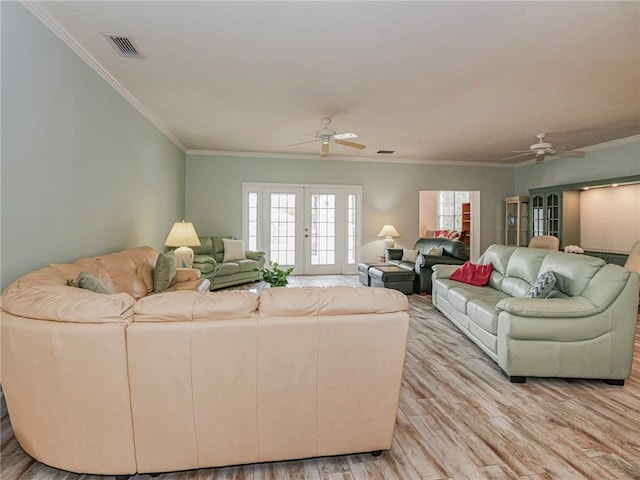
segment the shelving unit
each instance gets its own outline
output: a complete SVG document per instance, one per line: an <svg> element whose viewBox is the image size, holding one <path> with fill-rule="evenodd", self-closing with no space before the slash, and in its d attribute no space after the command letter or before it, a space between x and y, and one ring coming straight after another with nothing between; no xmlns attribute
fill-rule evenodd
<svg viewBox="0 0 640 480"><path fill-rule="evenodd" d="M560 242L560 248L572 244L578 245L580 232L580 203L578 190L562 190L557 188L551 189L530 189L531 199L531 236L548 235L559 237Z"/></svg>
<svg viewBox="0 0 640 480"><path fill-rule="evenodd" d="M470 202L466 202L461 204L462 210L462 219L461 230L467 232L467 234L463 241L468 247L470 246L471 226L471 206Z"/></svg>
<svg viewBox="0 0 640 480"><path fill-rule="evenodd" d="M524 196L505 197L505 245L520 246L527 246L529 241L529 197Z"/></svg>

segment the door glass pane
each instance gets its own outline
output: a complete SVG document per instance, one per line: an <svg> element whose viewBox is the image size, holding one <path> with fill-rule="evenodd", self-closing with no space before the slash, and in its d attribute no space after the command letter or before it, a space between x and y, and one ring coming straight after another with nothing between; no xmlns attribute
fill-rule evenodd
<svg viewBox="0 0 640 480"><path fill-rule="evenodd" d="M249 250L257 250L257 234L258 218L257 214L258 210L258 192L249 192L248 195L248 236L247 240L248 244L247 246Z"/></svg>
<svg viewBox="0 0 640 480"><path fill-rule="evenodd" d="M356 264L356 195L350 193L347 197L347 264Z"/></svg>
<svg viewBox="0 0 640 480"><path fill-rule="evenodd" d="M335 230L334 226L335 212L335 194L311 194L311 265L335 265Z"/></svg>
<svg viewBox="0 0 640 480"><path fill-rule="evenodd" d="M295 265L295 203L296 195L293 193L271 193L270 198L270 216L271 220L270 251L270 260L276 262L280 265Z"/></svg>

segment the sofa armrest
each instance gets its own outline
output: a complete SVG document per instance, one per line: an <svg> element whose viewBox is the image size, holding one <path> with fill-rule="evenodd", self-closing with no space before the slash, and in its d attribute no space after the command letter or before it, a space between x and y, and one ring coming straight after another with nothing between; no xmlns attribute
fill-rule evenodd
<svg viewBox="0 0 640 480"><path fill-rule="evenodd" d="M431 267L433 271L433 279L448 279L459 267L459 265L436 264Z"/></svg>
<svg viewBox="0 0 640 480"><path fill-rule="evenodd" d="M205 264L207 263L212 264L215 266L217 264L216 260L212 257L208 255L195 255L194 257L193 264Z"/></svg>
<svg viewBox="0 0 640 480"><path fill-rule="evenodd" d="M196 268L176 268L176 283L194 280L201 278L201 271Z"/></svg>
<svg viewBox="0 0 640 480"><path fill-rule="evenodd" d="M165 291L175 292L180 291L208 292L210 285L210 280L205 278L199 278L175 283Z"/></svg>
<svg viewBox="0 0 640 480"><path fill-rule="evenodd" d="M516 316L532 318L576 318L594 315L604 309L595 305L586 298L579 296L560 298L535 299L529 298L507 298L500 301L495 307L498 312L504 311Z"/></svg>
<svg viewBox="0 0 640 480"><path fill-rule="evenodd" d="M261 257L264 258L266 254L262 251L245 250L245 254L247 259L249 259L259 261Z"/></svg>
<svg viewBox="0 0 640 480"><path fill-rule="evenodd" d="M401 260L403 256L403 249L387 248L384 251L386 261L393 260Z"/></svg>

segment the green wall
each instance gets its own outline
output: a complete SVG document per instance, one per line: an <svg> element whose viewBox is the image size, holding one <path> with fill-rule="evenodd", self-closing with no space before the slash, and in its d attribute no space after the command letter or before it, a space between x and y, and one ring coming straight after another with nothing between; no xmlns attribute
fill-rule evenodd
<svg viewBox="0 0 640 480"><path fill-rule="evenodd" d="M67 262L78 258L146 244L160 249L173 222L183 218L185 155L81 59L17 2L1 2L2 69L1 74L1 136L1 282L3 288L21 274L55 262Z"/></svg>
<svg viewBox="0 0 640 480"><path fill-rule="evenodd" d="M418 237L419 221L419 190L480 190L481 252L492 243L503 241L503 197L513 194L513 168L453 166L342 161L318 159L225 157L187 154L186 166L186 218L194 223L199 235L229 234L240 237L242 233L241 216L242 194L241 187L243 182L287 183L300 184L330 184L363 185L362 260L372 260L382 251L381 242L376 236L383 224L392 223L402 236L395 243L410 248Z"/></svg>

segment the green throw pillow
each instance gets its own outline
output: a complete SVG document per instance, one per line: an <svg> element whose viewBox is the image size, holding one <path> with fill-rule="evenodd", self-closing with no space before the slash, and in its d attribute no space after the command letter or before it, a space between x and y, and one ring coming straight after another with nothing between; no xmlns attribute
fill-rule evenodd
<svg viewBox="0 0 640 480"><path fill-rule="evenodd" d="M552 271L548 271L539 276L536 281L531 287L525 295L525 298L531 298L542 299L547 298L553 289L556 283L556 278Z"/></svg>
<svg viewBox="0 0 640 480"><path fill-rule="evenodd" d="M114 293L106 288L100 280L96 277L90 274L85 272L81 272L78 277L75 283L77 287L95 292L96 293L109 294Z"/></svg>
<svg viewBox="0 0 640 480"><path fill-rule="evenodd" d="M170 250L170 252L159 254L154 271L154 292L159 293L165 290L174 284L176 280L176 273L177 263L174 252Z"/></svg>

